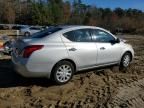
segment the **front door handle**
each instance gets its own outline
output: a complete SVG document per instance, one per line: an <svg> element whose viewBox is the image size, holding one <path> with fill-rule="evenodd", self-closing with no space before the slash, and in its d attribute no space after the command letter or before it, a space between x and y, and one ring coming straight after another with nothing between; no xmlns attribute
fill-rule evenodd
<svg viewBox="0 0 144 108"><path fill-rule="evenodd" d="M76 51L78 49L74 48L70 48L69 51Z"/></svg>
<svg viewBox="0 0 144 108"><path fill-rule="evenodd" d="M101 47L100 50L105 50L105 47Z"/></svg>

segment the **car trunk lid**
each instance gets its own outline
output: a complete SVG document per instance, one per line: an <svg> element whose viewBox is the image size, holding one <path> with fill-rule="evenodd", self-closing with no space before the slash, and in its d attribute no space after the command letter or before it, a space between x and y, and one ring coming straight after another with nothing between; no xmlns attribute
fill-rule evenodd
<svg viewBox="0 0 144 108"><path fill-rule="evenodd" d="M17 39L14 45L14 46L13 50L16 55L19 56L21 55L24 48L30 44L28 43L32 41L32 39L28 38L30 39L26 38L22 38L24 39Z"/></svg>

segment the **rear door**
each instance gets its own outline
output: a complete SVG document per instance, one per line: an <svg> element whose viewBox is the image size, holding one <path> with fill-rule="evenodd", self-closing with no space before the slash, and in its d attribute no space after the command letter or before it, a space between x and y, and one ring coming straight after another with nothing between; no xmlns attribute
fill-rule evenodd
<svg viewBox="0 0 144 108"><path fill-rule="evenodd" d="M97 65L102 65L112 63L118 62L120 59L120 55L122 50L121 47L120 43L111 43L114 42L116 40L115 37L114 37L109 33L103 30L97 29L93 29L92 35L93 37L93 39L96 44L98 53L97 60Z"/></svg>
<svg viewBox="0 0 144 108"><path fill-rule="evenodd" d="M69 31L69 32L62 34L70 41L65 41L64 43L67 49L69 55L71 59L75 61L76 62L79 69L81 69L91 67L96 65L96 60L97 52L96 43L94 42L92 42L92 38L90 34L90 30L88 29L79 29L77 30Z"/></svg>

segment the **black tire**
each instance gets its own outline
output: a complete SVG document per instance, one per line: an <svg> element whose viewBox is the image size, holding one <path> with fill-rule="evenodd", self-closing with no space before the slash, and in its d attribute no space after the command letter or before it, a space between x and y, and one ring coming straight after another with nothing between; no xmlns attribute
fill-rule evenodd
<svg viewBox="0 0 144 108"><path fill-rule="evenodd" d="M0 58L3 58L4 54L3 52L0 52Z"/></svg>
<svg viewBox="0 0 144 108"><path fill-rule="evenodd" d="M132 58L130 53L128 52L126 52L122 57L120 64L120 68L123 69L127 68L128 66L129 68L130 63ZM125 60L128 56L128 60L127 63L125 63L126 61Z"/></svg>
<svg viewBox="0 0 144 108"><path fill-rule="evenodd" d="M29 31L28 33L27 31L24 35L24 36L29 37L30 35Z"/></svg>
<svg viewBox="0 0 144 108"><path fill-rule="evenodd" d="M72 79L75 69L74 71L74 67L72 63L68 61L61 61L59 62L55 65L55 66L52 71L52 78L56 83L57 84L62 85L67 83ZM58 78L58 73L60 75L58 70L61 69L59 68L63 66L68 66L71 70L71 72L69 71L71 74L70 76L69 74L69 79L66 79L68 80L61 82L63 81L58 80L63 77L66 78L67 76L64 77L64 76ZM63 73L64 74L65 73L66 76L66 72Z"/></svg>

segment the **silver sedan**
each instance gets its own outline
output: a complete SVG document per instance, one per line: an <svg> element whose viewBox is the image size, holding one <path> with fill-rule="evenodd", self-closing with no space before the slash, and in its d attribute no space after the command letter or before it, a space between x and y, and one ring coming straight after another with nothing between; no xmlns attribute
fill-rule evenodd
<svg viewBox="0 0 144 108"><path fill-rule="evenodd" d="M22 38L17 40L14 46L12 54L12 60L16 71L20 74L26 77L45 77L53 79L56 83L60 84L64 84L71 80L72 77L74 73L83 70L112 65L118 65L122 68L127 68L132 60L134 56L134 52L132 46L128 44L116 37L108 31L104 29L98 27L88 26L56 26L58 27L53 27L35 34L28 38Z"/></svg>

